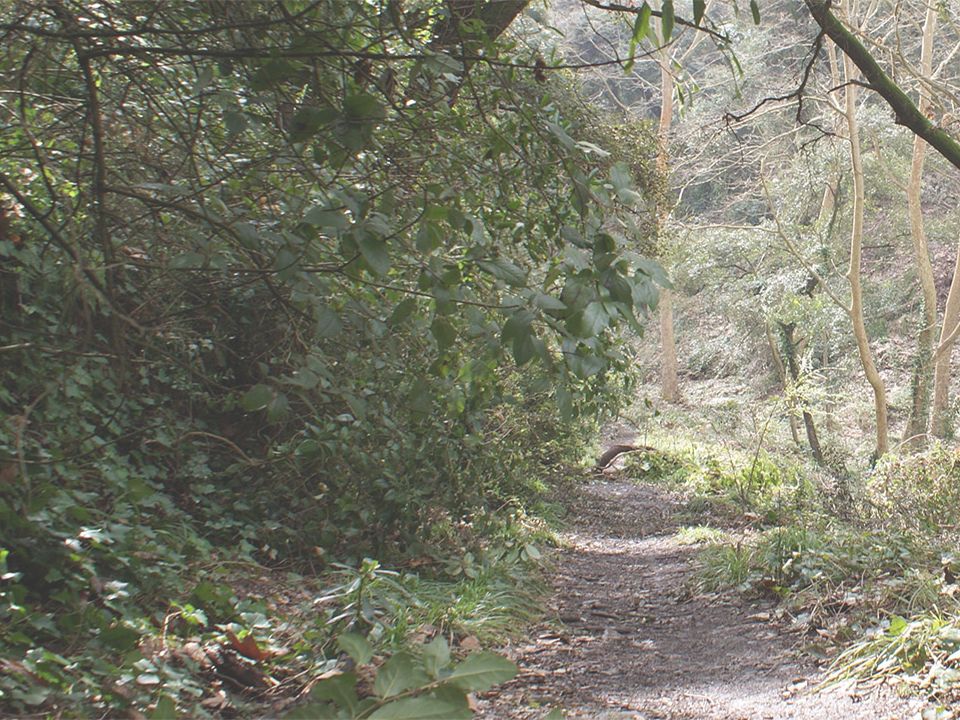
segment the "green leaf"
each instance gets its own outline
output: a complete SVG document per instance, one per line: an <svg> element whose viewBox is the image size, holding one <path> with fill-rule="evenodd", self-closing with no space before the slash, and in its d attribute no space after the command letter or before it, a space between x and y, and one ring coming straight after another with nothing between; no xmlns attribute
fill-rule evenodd
<svg viewBox="0 0 960 720"><path fill-rule="evenodd" d="M513 314L504 325L501 334L501 341L504 345L510 342L515 361L518 366L522 366L536 355L535 337L532 332L531 326L533 319L533 315L529 310L521 309Z"/></svg>
<svg viewBox="0 0 960 720"><path fill-rule="evenodd" d="M903 633L907 628L909 624L907 620L901 616L895 615L891 617L887 631L887 635L894 637Z"/></svg>
<svg viewBox="0 0 960 720"><path fill-rule="evenodd" d="M675 16L673 0L664 0L662 6L661 12L662 28L662 38L665 45L670 39L674 28Z"/></svg>
<svg viewBox="0 0 960 720"><path fill-rule="evenodd" d="M560 125L554 122L549 122L547 125L548 130L555 136L566 149L571 150L575 149L576 145L575 141L570 136Z"/></svg>
<svg viewBox="0 0 960 720"><path fill-rule="evenodd" d="M596 298L597 294L595 288L589 283L579 277L569 277L566 282L562 291L560 299L570 310L582 310L588 305L590 301Z"/></svg>
<svg viewBox="0 0 960 720"><path fill-rule="evenodd" d="M517 287L525 286L527 282L526 273L518 266L506 258L499 257L491 260L482 260L477 263L480 268L510 285Z"/></svg>
<svg viewBox="0 0 960 720"><path fill-rule="evenodd" d="M370 720L468 720L473 717L472 711L467 707L455 703L449 700L436 697L424 696L425 697L403 698L383 706L369 716Z"/></svg>
<svg viewBox="0 0 960 720"><path fill-rule="evenodd" d="M422 216L422 220L431 221L446 220L449 216L449 209L441 205L431 204L427 204L424 208Z"/></svg>
<svg viewBox="0 0 960 720"><path fill-rule="evenodd" d="M348 219L342 210L332 210L322 206L317 206L308 211L304 217L304 222L317 227L330 228L336 230L345 230L350 224Z"/></svg>
<svg viewBox="0 0 960 720"><path fill-rule="evenodd" d="M647 36L649 32L649 26L651 14L651 6L645 1L637 15L633 26L632 41L633 45L639 45Z"/></svg>
<svg viewBox="0 0 960 720"><path fill-rule="evenodd" d="M633 183L632 174L628 166L622 162L617 162L611 167L610 174L611 181L616 191L626 189L630 189Z"/></svg>
<svg viewBox="0 0 960 720"><path fill-rule="evenodd" d="M28 705L34 706L42 704L48 699L50 693L44 689L36 687L31 687L24 690L16 690L10 695L15 699Z"/></svg>
<svg viewBox="0 0 960 720"><path fill-rule="evenodd" d="M546 311L561 312L567 310L567 306L560 300L546 293L538 292L534 298L534 301L537 306Z"/></svg>
<svg viewBox="0 0 960 720"><path fill-rule="evenodd" d="M385 108L375 96L364 93L347 96L344 100L344 110L346 115L352 119L361 120L378 120L382 119L386 116L386 112Z"/></svg>
<svg viewBox="0 0 960 720"><path fill-rule="evenodd" d="M289 409L289 401L286 395L282 393L277 393L267 406L267 418L270 422L274 422L285 417Z"/></svg>
<svg viewBox="0 0 960 720"><path fill-rule="evenodd" d="M349 656L356 664L361 665L368 663L373 656L373 649L368 640L363 636L357 633L348 632L340 635L337 640L339 648Z"/></svg>
<svg viewBox="0 0 960 720"><path fill-rule="evenodd" d="M645 307L652 310L656 307L659 297L657 289L653 282L641 275L636 275L633 280L632 291L633 306L640 308Z"/></svg>
<svg viewBox="0 0 960 720"><path fill-rule="evenodd" d="M177 720L176 703L171 696L164 694L159 698L153 711L148 716L149 720Z"/></svg>
<svg viewBox="0 0 960 720"><path fill-rule="evenodd" d="M465 691L484 691L495 685L506 681L514 677L517 672L517 667L510 660L491 652L479 652L471 655L455 667L447 681Z"/></svg>
<svg viewBox="0 0 960 720"><path fill-rule="evenodd" d="M290 141L295 143L304 142L319 132L322 128L331 123L337 118L338 114L335 109L328 107L321 108L306 106L299 109L290 120L288 126Z"/></svg>
<svg viewBox="0 0 960 720"><path fill-rule="evenodd" d="M574 353L565 353L564 356L568 366L574 374L583 379L589 378L603 370L606 366L605 360L587 351L579 349Z"/></svg>
<svg viewBox="0 0 960 720"><path fill-rule="evenodd" d="M413 298L407 298L399 303L394 309L389 319L389 323L395 326L404 322L417 308L417 301Z"/></svg>
<svg viewBox="0 0 960 720"><path fill-rule="evenodd" d="M269 60L260 67L254 75L250 87L256 90L267 90L291 78L299 72L303 65L297 62L292 62L288 60Z"/></svg>
<svg viewBox="0 0 960 720"><path fill-rule="evenodd" d="M452 346L456 339L457 333L452 324L448 321L442 318L436 318L431 325L431 333L435 338L440 349L442 351Z"/></svg>
<svg viewBox="0 0 960 720"><path fill-rule="evenodd" d="M326 305L319 305L315 308L316 324L316 330L319 337L328 338L334 337L340 333L343 328L341 320L336 312Z"/></svg>
<svg viewBox="0 0 960 720"><path fill-rule="evenodd" d="M234 224L234 230L238 239L243 246L248 249L259 249L263 243L264 239L252 224L244 222L239 222Z"/></svg>
<svg viewBox="0 0 960 720"><path fill-rule="evenodd" d="M651 8L647 2L644 3L637 15L634 23L632 36L629 46L628 59L623 68L625 73L630 73L635 63L636 51L637 47L649 33L651 12Z"/></svg>
<svg viewBox="0 0 960 720"><path fill-rule="evenodd" d="M361 254L364 260L373 272L378 275L382 276L386 275L390 268L390 260L385 242L366 233L360 233L357 243Z"/></svg>
<svg viewBox="0 0 960 720"><path fill-rule="evenodd" d="M263 409L274 399L274 393L272 388L264 384L257 384L245 393L241 399L241 406L248 411L254 411Z"/></svg>
<svg viewBox="0 0 960 720"><path fill-rule="evenodd" d="M567 331L575 337L587 339L594 337L606 326L608 319L607 313L600 302L595 301L590 303L582 310L575 312L567 319L566 326Z"/></svg>
<svg viewBox="0 0 960 720"><path fill-rule="evenodd" d="M169 261L169 267L172 269L202 269L206 263L206 259L204 255L193 252L188 252L176 256Z"/></svg>
<svg viewBox="0 0 960 720"><path fill-rule="evenodd" d="M450 664L451 658L449 646L445 638L438 634L432 641L424 646L422 655L424 667L427 673L431 678L435 679L439 677L440 672Z"/></svg>
<svg viewBox="0 0 960 720"><path fill-rule="evenodd" d="M407 397L411 409L414 413L425 414L429 413L432 408L433 402L433 395L429 384L425 379L421 377L414 382Z"/></svg>
<svg viewBox="0 0 960 720"><path fill-rule="evenodd" d="M604 285L609 290L611 298L616 301L623 303L629 306L633 306L633 287L629 281L618 273L613 267L605 272Z"/></svg>
<svg viewBox="0 0 960 720"><path fill-rule="evenodd" d="M332 701L341 708L353 711L359 701L355 688L358 680L354 673L349 672L335 675L322 680L311 690L311 699L325 701Z"/></svg>
<svg viewBox="0 0 960 720"><path fill-rule="evenodd" d="M705 0L693 0L693 21L695 25L699 26L704 15L705 11Z"/></svg>
<svg viewBox="0 0 960 720"><path fill-rule="evenodd" d="M673 286L666 272L661 265L653 261L642 258L638 258L633 261L633 265L659 285L672 290Z"/></svg>
<svg viewBox="0 0 960 720"><path fill-rule="evenodd" d="M423 253L429 253L442 245L444 235L440 227L435 222L425 221L420 224L415 241L416 249Z"/></svg>
<svg viewBox="0 0 960 720"><path fill-rule="evenodd" d="M140 635L136 630L126 625L118 624L112 627L108 627L100 632L100 641L111 648L120 652L126 652L136 647L140 639Z"/></svg>
<svg viewBox="0 0 960 720"><path fill-rule="evenodd" d="M757 0L751 0L750 5L753 21L755 25L759 25L761 21L760 9Z"/></svg>
<svg viewBox="0 0 960 720"><path fill-rule="evenodd" d="M506 343L511 342L518 338L530 334L530 326L533 320L533 316L531 312L525 308L515 311L504 325L501 334L501 342Z"/></svg>
<svg viewBox="0 0 960 720"><path fill-rule="evenodd" d="M255 72L251 80L251 88L256 91L266 90L271 88L296 74L301 66L286 60L274 59L266 62Z"/></svg>
<svg viewBox="0 0 960 720"><path fill-rule="evenodd" d="M514 359L518 367L522 366L538 355L537 338L530 333L525 335L514 340L512 347L512 351Z"/></svg>
<svg viewBox="0 0 960 720"><path fill-rule="evenodd" d="M244 112L233 110L225 110L223 114L224 124L229 136L233 137L239 134L245 130L248 124L247 116Z"/></svg>
<svg viewBox="0 0 960 720"><path fill-rule="evenodd" d="M420 687L428 683L429 679L424 671L416 665L412 656L405 652L398 652L383 664L377 673L374 683L374 693L380 698L389 698L410 689Z"/></svg>

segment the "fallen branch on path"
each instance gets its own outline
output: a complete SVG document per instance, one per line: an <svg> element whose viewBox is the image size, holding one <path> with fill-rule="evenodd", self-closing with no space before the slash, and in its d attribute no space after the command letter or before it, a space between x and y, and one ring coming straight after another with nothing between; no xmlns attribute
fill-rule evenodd
<svg viewBox="0 0 960 720"><path fill-rule="evenodd" d="M614 460L623 454L633 452L655 452L655 448L649 446L641 445L618 444L610 447L600 455L596 463L595 468L595 472L601 472L610 467Z"/></svg>

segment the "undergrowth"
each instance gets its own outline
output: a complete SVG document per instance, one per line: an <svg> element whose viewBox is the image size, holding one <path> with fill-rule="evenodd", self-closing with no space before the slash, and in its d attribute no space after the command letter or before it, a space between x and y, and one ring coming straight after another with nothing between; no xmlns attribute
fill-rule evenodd
<svg viewBox="0 0 960 720"><path fill-rule="evenodd" d="M4 660L0 691L17 716L85 717L115 713L130 707L146 708L156 717L170 717L177 708L189 708L190 717L233 715L281 714L308 694L316 678L340 674L345 651L341 639L346 632L371 648L363 662L373 674L388 659L431 640L452 648L454 658L477 652L481 647L508 638L539 616L542 586L536 561L540 551L524 537L520 546L478 554L469 567L453 576L433 568L400 571L388 569L370 558L354 566L338 565L322 577L311 579L292 572L281 573L246 560L196 568L184 575L185 589L151 617L140 617L119 585L104 590L103 603L123 614L119 621L100 627L95 639L87 640L89 652L81 654L63 642L51 620L46 642L36 643L18 660ZM7 608L4 641L17 643L36 636L37 619L16 606L9 591L2 596ZM502 675L510 668L485 655ZM5 571L5 553L0 554L0 571ZM454 718L458 700L448 710Z"/></svg>
<svg viewBox="0 0 960 720"><path fill-rule="evenodd" d="M783 464L762 452L727 454L723 461L702 447L675 452L652 451L629 460L628 471L634 478L665 483L687 496L687 510L700 524L682 529L677 536L680 543L700 545L697 587L702 592L734 591L777 601L774 618L804 636L809 651L833 657L828 681L895 677L944 702L957 698L960 685L960 570L957 553L955 512L960 476L960 453L939 446L914 457L886 458L862 480L852 483L849 475L840 482L790 462Z"/></svg>

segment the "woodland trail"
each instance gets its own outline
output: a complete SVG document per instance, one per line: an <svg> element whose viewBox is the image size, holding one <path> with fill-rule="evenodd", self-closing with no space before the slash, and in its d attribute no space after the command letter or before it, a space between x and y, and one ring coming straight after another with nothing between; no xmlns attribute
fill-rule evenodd
<svg viewBox="0 0 960 720"><path fill-rule="evenodd" d="M678 544L675 533L680 526L681 499L661 487L626 482L615 477L595 480L578 491L581 495L568 503L575 523L565 532L551 580L554 592L547 612L563 623L539 626L529 638L505 650L522 668L518 677L481 705L482 718L540 718L557 706L570 718L631 718L646 720L907 720L918 717L920 703L901 699L889 686L868 690L847 686L811 694L821 675L815 664L799 658L794 649L798 640L765 621L767 606L742 602L734 598L703 597L689 592L695 548Z"/></svg>

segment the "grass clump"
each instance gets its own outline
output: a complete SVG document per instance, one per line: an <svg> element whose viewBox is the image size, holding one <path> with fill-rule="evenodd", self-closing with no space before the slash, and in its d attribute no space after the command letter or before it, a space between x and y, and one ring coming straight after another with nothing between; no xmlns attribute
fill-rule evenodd
<svg viewBox="0 0 960 720"><path fill-rule="evenodd" d="M646 446L642 450L628 454L624 470L624 475L636 481L653 482L671 487L681 486L688 481L690 474L695 470L696 466L692 459L681 453L661 450Z"/></svg>
<svg viewBox="0 0 960 720"><path fill-rule="evenodd" d="M731 588L747 589L756 567L755 552L751 546L739 543L721 543L709 545L703 549L700 555L701 566L698 578L698 588L707 592L716 592Z"/></svg>
<svg viewBox="0 0 960 720"><path fill-rule="evenodd" d="M730 536L724 530L706 525L699 525L695 526L686 526L677 531L677 540L680 545L710 545L724 542Z"/></svg>
<svg viewBox="0 0 960 720"><path fill-rule="evenodd" d="M926 691L942 700L958 698L960 682L960 615L947 616L931 611L916 615L910 619L897 615L890 616L862 639L849 646L833 663L825 683L829 684L849 679L874 680L895 676Z"/></svg>

